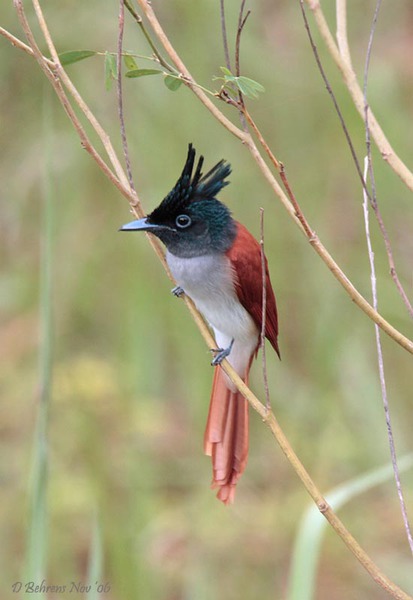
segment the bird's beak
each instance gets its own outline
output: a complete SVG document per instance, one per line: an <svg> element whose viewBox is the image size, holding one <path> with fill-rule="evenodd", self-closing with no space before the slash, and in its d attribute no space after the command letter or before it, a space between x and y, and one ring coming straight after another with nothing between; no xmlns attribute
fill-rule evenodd
<svg viewBox="0 0 413 600"><path fill-rule="evenodd" d="M154 232L159 229L164 228L160 225L149 223L146 217L140 219L130 222L122 226L118 231L145 231Z"/></svg>

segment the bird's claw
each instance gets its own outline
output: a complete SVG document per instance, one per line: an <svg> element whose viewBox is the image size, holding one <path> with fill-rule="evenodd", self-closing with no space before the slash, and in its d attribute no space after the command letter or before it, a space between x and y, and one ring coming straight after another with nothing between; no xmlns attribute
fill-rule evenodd
<svg viewBox="0 0 413 600"><path fill-rule="evenodd" d="M234 339L233 338L230 344L227 348L221 348L211 349L211 352L216 353L216 355L211 362L212 367L213 366L217 366L221 364L224 359L228 357L232 349L233 343L234 343Z"/></svg>
<svg viewBox="0 0 413 600"><path fill-rule="evenodd" d="M171 290L171 292L175 297L179 297L183 295L184 293L183 287L177 286Z"/></svg>

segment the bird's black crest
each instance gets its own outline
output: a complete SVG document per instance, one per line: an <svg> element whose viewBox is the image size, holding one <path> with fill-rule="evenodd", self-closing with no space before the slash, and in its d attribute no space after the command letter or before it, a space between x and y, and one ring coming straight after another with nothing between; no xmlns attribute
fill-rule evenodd
<svg viewBox="0 0 413 600"><path fill-rule="evenodd" d="M230 164L222 160L216 164L213 168L204 175L201 171L204 159L202 155L199 158L195 173L193 174L196 152L192 145L193 144L189 144L187 158L182 173L174 187L164 199L160 205L151 213L150 218L154 221L166 212L174 213L186 207L193 202L200 200L206 200L215 198L222 188L230 183L224 180L231 174L231 168Z"/></svg>

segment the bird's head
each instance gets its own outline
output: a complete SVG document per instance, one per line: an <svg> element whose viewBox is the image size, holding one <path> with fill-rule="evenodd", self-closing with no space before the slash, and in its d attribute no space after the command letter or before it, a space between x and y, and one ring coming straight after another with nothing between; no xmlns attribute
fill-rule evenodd
<svg viewBox="0 0 413 600"><path fill-rule="evenodd" d="M127 224L121 227L121 231L147 231L157 236L166 246L172 254L186 258L208 254L225 252L231 246L236 234L236 226L228 208L215 198L220 190L229 183L226 179L232 171L229 164L222 160L218 163L204 176L201 171L204 158L200 156L194 174L195 151L191 143L189 145L187 158L181 175L174 187L155 210L146 217Z"/></svg>

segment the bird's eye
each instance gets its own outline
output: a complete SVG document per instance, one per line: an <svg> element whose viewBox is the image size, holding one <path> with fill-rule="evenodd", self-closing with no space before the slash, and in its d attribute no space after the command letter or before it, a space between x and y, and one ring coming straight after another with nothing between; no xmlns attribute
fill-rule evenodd
<svg viewBox="0 0 413 600"><path fill-rule="evenodd" d="M190 217L186 214L182 214L182 215L177 216L175 222L177 226L178 227L182 229L186 228L190 226L192 222Z"/></svg>

